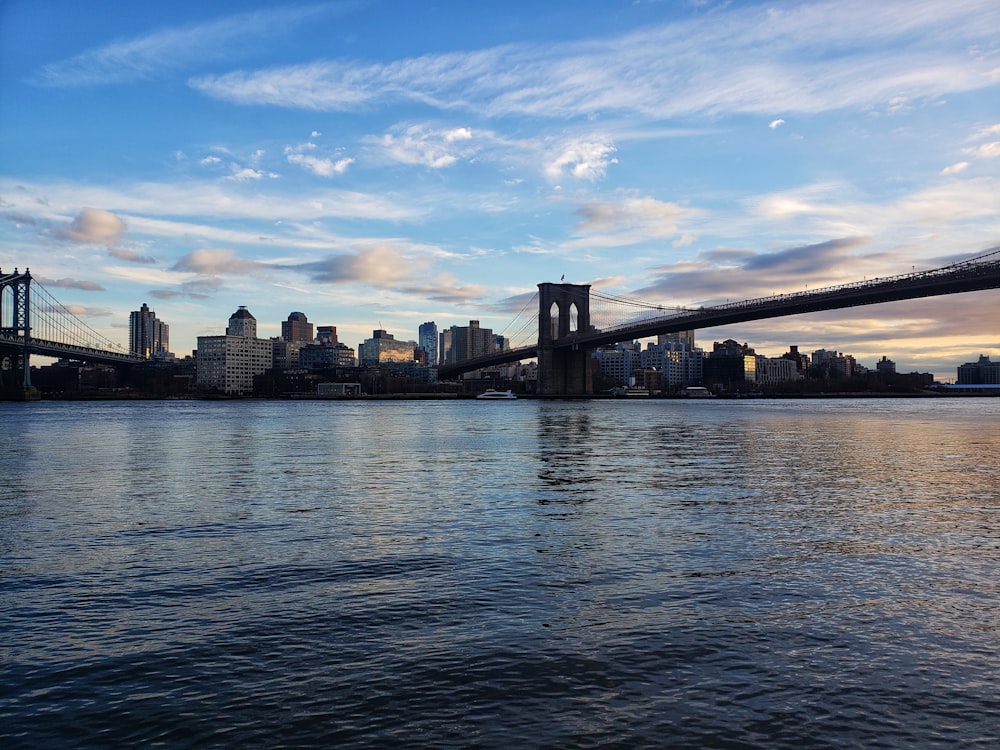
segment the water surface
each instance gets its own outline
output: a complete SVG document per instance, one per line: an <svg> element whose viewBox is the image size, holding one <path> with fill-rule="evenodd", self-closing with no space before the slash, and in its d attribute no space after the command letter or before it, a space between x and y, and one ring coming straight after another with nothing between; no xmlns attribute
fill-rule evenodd
<svg viewBox="0 0 1000 750"><path fill-rule="evenodd" d="M1000 399L810 401L190 402L0 404L4 438L0 461L0 733L5 747L247 746L566 747L995 747L1000 741Z"/></svg>

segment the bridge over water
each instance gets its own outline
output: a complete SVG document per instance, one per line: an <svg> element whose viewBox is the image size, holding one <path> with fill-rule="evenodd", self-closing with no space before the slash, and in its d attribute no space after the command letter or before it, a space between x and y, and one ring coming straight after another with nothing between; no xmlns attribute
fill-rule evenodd
<svg viewBox="0 0 1000 750"><path fill-rule="evenodd" d="M592 291L590 285L539 283L536 312L520 322L520 331L529 343L438 368L441 380L504 363L537 358L539 366L538 395L585 395L592 392L590 360L592 351L601 346L673 332L715 327L762 319L917 298L1000 288L1000 248L993 248L981 256L936 269L706 307L671 308ZM90 328L37 282L33 283L29 271L0 274L0 357L5 375L13 372L25 388L30 387L30 355L38 355L120 365L145 361Z"/></svg>
<svg viewBox="0 0 1000 750"><path fill-rule="evenodd" d="M601 346L668 333L728 325L762 319L941 295L1000 288L1000 248L994 248L983 255L936 269L736 302L710 307L690 308L668 308L592 292L589 285L543 283L538 285L537 341L439 368L439 377L445 379L499 364L538 357L538 395L585 395L592 392L590 363L591 351ZM619 320L595 324L592 303L595 299L615 305L624 312Z"/></svg>
<svg viewBox="0 0 1000 750"><path fill-rule="evenodd" d="M12 273L0 271L0 363L4 374L13 373L23 388L30 388L30 355L36 355L112 364L132 364L144 361L142 357L129 353L125 348L96 332L56 299L37 281L33 282L29 270L20 271L16 269Z"/></svg>

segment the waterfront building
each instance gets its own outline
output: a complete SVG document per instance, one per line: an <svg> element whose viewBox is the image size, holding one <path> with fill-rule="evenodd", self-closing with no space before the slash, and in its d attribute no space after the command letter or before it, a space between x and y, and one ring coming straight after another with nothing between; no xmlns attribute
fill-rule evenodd
<svg viewBox="0 0 1000 750"><path fill-rule="evenodd" d="M149 309L148 304L143 303L140 310L131 312L129 321L130 339L130 352L146 359L169 356L169 326L156 318L155 312Z"/></svg>
<svg viewBox="0 0 1000 750"><path fill-rule="evenodd" d="M614 346L604 347L594 350L592 357L596 361L599 374L610 381L620 385L629 385L633 376L633 372L641 367L641 352L637 343L628 342L615 344Z"/></svg>
<svg viewBox="0 0 1000 750"><path fill-rule="evenodd" d="M225 335L217 336L198 336L196 382L200 388L217 390L230 395L244 395L252 392L254 376L264 373L273 366L273 341L257 338L257 321L245 306L241 306L230 318Z"/></svg>
<svg viewBox="0 0 1000 750"><path fill-rule="evenodd" d="M361 363L364 366L377 366L381 364L414 362L414 351L417 346L416 342L410 341L396 341L393 335L384 330L379 329L373 331L373 336L363 342L363 359Z"/></svg>
<svg viewBox="0 0 1000 750"><path fill-rule="evenodd" d="M756 381L763 384L784 383L802 379L803 375L796 369L796 362L784 356L771 358L757 354L757 368Z"/></svg>
<svg viewBox="0 0 1000 750"><path fill-rule="evenodd" d="M281 340L286 342L309 343L313 341L313 324L309 322L306 315L301 312L291 312L286 320L281 323Z"/></svg>
<svg viewBox="0 0 1000 750"><path fill-rule="evenodd" d="M428 366L435 367L438 363L438 330L435 322L431 321L420 324L418 330L418 346L425 354L425 362Z"/></svg>
<svg viewBox="0 0 1000 750"><path fill-rule="evenodd" d="M961 364L957 369L957 382L961 385L1000 385L1000 362L992 362L988 355L980 355L978 362Z"/></svg>
<svg viewBox="0 0 1000 750"><path fill-rule="evenodd" d="M342 343L330 344L318 343L303 345L299 350L299 362L301 367L307 369L327 369L347 367L354 367L358 364L354 349Z"/></svg>
<svg viewBox="0 0 1000 750"><path fill-rule="evenodd" d="M693 336L681 335L692 332L682 332L676 335L672 334L658 336L657 343L648 343L646 349L640 353L640 367L654 369L663 372L663 386L680 385L689 385L700 382L702 378L704 353L701 349L693 346Z"/></svg>

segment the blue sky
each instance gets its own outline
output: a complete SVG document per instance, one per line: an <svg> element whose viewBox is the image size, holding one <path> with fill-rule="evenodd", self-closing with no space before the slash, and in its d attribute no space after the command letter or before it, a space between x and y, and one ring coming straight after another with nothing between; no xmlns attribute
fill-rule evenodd
<svg viewBox="0 0 1000 750"><path fill-rule="evenodd" d="M665 305L703 305L937 267L1000 246L1000 5L995 0L782 2L643 1L254 3L7 0L0 5L0 267L27 266L51 293L105 336L126 343L128 314L146 301L170 327L172 350L189 354L199 335L219 334L238 304L250 307L264 336L276 336L290 311L302 311L317 325L333 325L351 347L382 326L400 339L415 339L418 324L464 325L473 318L498 331L507 327L539 282L565 280ZM774 357L792 345L849 352L869 367L886 354L904 371L928 371L953 380L956 366L983 353L1000 358L1000 290L770 320L697 333L699 344L735 337Z"/></svg>

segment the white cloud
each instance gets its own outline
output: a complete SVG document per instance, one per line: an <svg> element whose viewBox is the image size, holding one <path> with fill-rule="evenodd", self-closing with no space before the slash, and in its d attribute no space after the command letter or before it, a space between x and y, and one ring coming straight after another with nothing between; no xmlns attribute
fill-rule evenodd
<svg viewBox="0 0 1000 750"><path fill-rule="evenodd" d="M298 165L319 176L328 177L338 174L343 174L354 161L352 157L345 157L338 159L334 159L327 157L319 157L310 155L304 152L315 150L316 146L312 141L296 146L286 146L284 150L285 156L288 163Z"/></svg>
<svg viewBox="0 0 1000 750"><path fill-rule="evenodd" d="M970 141L981 140L1000 135L1000 123L982 128L975 132L969 139Z"/></svg>
<svg viewBox="0 0 1000 750"><path fill-rule="evenodd" d="M376 139L369 139L386 157L393 161L405 164L417 165L438 169L449 167L461 160L472 158L477 150L471 129L463 127L450 129L442 129L423 124L412 124L395 130Z"/></svg>
<svg viewBox="0 0 1000 750"><path fill-rule="evenodd" d="M785 123L784 119L779 118L770 122L768 127L772 129L776 129Z"/></svg>
<svg viewBox="0 0 1000 750"><path fill-rule="evenodd" d="M971 165L966 161L961 161L944 168L941 172L942 175L948 175L957 174L967 169Z"/></svg>
<svg viewBox="0 0 1000 750"><path fill-rule="evenodd" d="M60 233L61 237L84 243L113 245L120 239L126 228L124 221L114 214L108 211L92 208L85 208L77 216L68 227L64 228Z"/></svg>
<svg viewBox="0 0 1000 750"><path fill-rule="evenodd" d="M227 248L209 248L194 251L183 256L175 264L172 270L206 275L217 274L243 274L273 269L272 265L240 258L235 250Z"/></svg>
<svg viewBox="0 0 1000 750"><path fill-rule="evenodd" d="M303 167L317 175L327 177L344 173L350 165L354 162L354 158L346 157L335 161L328 158L321 158L299 154L291 153L286 155L286 158L289 163L295 164Z"/></svg>
<svg viewBox="0 0 1000 750"><path fill-rule="evenodd" d="M977 147L963 150L963 152L977 158L995 158L1000 157L1000 141L995 141L982 144Z"/></svg>
<svg viewBox="0 0 1000 750"><path fill-rule="evenodd" d="M573 140L556 147L546 160L544 171L549 178L555 180L561 179L567 172L577 179L595 181L605 176L608 167L613 164L617 164L618 160L612 156L616 151L615 146L607 139L600 137L592 137Z"/></svg>
<svg viewBox="0 0 1000 750"><path fill-rule="evenodd" d="M248 167L243 167L234 163L230 165L231 173L227 179L233 180L239 182L244 182L254 180L260 180L264 178L276 179L280 176L275 173L258 170Z"/></svg>

